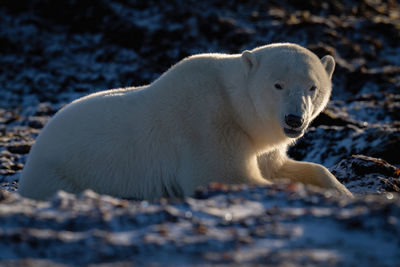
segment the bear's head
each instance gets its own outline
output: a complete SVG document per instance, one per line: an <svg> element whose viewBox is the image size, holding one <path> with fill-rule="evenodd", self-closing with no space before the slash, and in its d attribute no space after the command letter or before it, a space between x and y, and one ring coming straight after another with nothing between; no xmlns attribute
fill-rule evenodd
<svg viewBox="0 0 400 267"><path fill-rule="evenodd" d="M274 127L280 129L273 129L286 138L297 138L302 136L305 130L313 119L322 111L327 104L331 93L331 79L335 66L335 62L332 56L327 55L320 59L313 53L307 49L296 44L284 43L280 43L256 48L250 51L244 51L241 56L243 63L248 93L258 116L267 127Z"/></svg>

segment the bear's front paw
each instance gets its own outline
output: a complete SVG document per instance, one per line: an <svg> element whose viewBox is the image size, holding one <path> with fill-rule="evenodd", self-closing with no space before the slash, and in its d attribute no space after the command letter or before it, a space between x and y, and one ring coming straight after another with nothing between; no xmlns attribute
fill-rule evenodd
<svg viewBox="0 0 400 267"><path fill-rule="evenodd" d="M340 193L340 194L350 198L354 198L354 196L344 185L339 182L338 182L339 184L334 187L334 190Z"/></svg>
<svg viewBox="0 0 400 267"><path fill-rule="evenodd" d="M342 184L338 181L336 177L326 168L323 166L319 165L315 165L315 170L318 176L317 180L319 184L318 185L322 187L332 189L337 192L338 192L342 195L346 196L350 198L354 198L353 194Z"/></svg>

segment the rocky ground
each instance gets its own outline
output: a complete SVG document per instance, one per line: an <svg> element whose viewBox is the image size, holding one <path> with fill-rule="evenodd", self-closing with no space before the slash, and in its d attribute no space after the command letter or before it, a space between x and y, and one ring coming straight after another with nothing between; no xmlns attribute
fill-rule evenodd
<svg viewBox="0 0 400 267"><path fill-rule="evenodd" d="M110 1L37 0L3 1L0 8L0 265L77 265L109 263L163 266L218 264L312 265L331 266L341 265L396 266L400 260L400 181L399 177L400 123L400 9L398 1L258 1L219 0L201 1ZM60 193L49 202L37 202L22 198L14 192L18 186L18 179L29 151L44 124L62 105L91 92L112 88L141 85L151 82L175 62L190 54L205 52L221 52L234 53L268 43L281 41L298 43L307 47L320 56L331 53L337 62L332 99L327 109L315 120L305 136L289 151L293 158L325 164L358 198L346 201L332 193L293 184L285 184L262 188L213 186L199 191L194 198L171 201L142 202L117 199L88 192L79 196Z"/></svg>

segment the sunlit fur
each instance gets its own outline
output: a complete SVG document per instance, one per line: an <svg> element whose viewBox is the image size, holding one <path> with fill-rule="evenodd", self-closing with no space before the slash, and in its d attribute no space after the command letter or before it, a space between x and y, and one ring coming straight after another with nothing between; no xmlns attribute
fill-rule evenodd
<svg viewBox="0 0 400 267"><path fill-rule="evenodd" d="M284 178L334 189L346 195L352 195L323 166L311 163L297 162L286 157L287 146L297 139L286 136L283 131L285 114L294 113L306 119L305 128L321 111L328 101L331 90L331 79L335 61L329 55L320 60L308 50L293 44L273 44L235 55L217 54L202 54L187 58L172 67L153 83L144 87L112 90L96 93L74 101L58 112L42 131L31 151L20 180L19 191L23 196L38 199L46 199L59 190L77 193L87 189L116 196L139 199L152 199L162 197L179 197L191 195L197 187L213 181L230 184L243 183L261 185L268 184L275 179ZM283 91L273 87L277 80L283 84ZM314 83L318 89L313 93L308 90Z"/></svg>

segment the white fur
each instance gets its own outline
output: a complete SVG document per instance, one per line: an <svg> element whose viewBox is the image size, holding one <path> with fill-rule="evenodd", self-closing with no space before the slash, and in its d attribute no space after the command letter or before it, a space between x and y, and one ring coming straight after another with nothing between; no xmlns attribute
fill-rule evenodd
<svg viewBox="0 0 400 267"><path fill-rule="evenodd" d="M300 137L311 120L315 118L327 104L331 90L330 78L334 69L334 60L329 55L320 60L310 51L295 44L272 44L236 55L216 54L204 54L192 56L181 61L148 86L104 91L84 97L73 102L58 112L42 131L31 151L20 180L19 191L23 196L38 199L46 199L60 189L70 192L77 193L89 188L100 193L123 197L142 199L188 196L198 187L213 181L229 184L243 183L261 185L270 183L273 179L284 178L334 189L347 195L352 194L322 165L291 160L286 155L287 146ZM291 138L284 133L283 128L287 126L284 119L287 114L299 115L306 120L299 136ZM275 83L282 84L283 90L274 89ZM315 92L308 91L311 85L317 85Z"/></svg>

